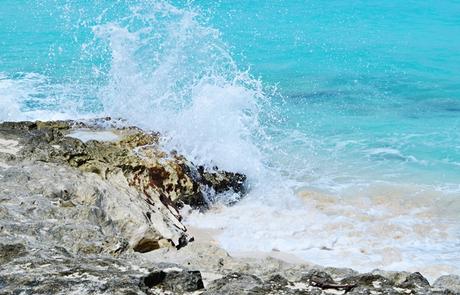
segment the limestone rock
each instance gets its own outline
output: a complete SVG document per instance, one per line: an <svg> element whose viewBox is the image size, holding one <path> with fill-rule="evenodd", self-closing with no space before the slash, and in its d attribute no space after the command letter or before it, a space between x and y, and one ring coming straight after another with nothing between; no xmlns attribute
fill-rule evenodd
<svg viewBox="0 0 460 295"><path fill-rule="evenodd" d="M242 193L244 176L238 174L241 183L237 184L235 178L237 174L223 171L215 171L212 176L205 178L197 172L198 168L176 152L168 153L159 148L159 133L148 133L134 127L120 128L97 127L109 124L107 120L103 119L87 123L73 121L31 122L7 122L0 124L0 138L17 141L20 147L14 157L8 160L25 166L11 168L11 182L23 184L22 188L11 188L16 192L22 189L25 197L38 200L45 195L42 203L57 201L60 207L66 207L73 217L63 214L62 218L92 221L111 235L120 237L114 244L122 246L109 251L125 251L128 246L138 252L146 252L163 247L182 247L188 240L185 227L181 223L182 218L178 210L184 203L196 208L207 208L209 199L205 195L205 188L210 187L216 192L235 189ZM96 134L101 131L114 133L119 140L105 140L91 139L84 141L79 139L76 133ZM92 252L104 251L108 249L99 242L87 247L77 242L71 246L81 251ZM33 185L26 191L26 182ZM24 170L30 172L26 180ZM83 236L92 231L84 231Z"/></svg>

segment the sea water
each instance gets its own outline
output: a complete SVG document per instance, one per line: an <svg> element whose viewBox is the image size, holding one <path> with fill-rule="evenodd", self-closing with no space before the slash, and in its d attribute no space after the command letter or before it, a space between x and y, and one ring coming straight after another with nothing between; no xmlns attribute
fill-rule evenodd
<svg viewBox="0 0 460 295"><path fill-rule="evenodd" d="M164 148L175 148L197 163L247 173L251 190L243 202L227 208L224 201L232 195L221 196L222 204L204 214L192 213L185 221L191 225L219 230L217 241L231 253L251 251L284 251L308 261L325 265L351 267L364 271L374 268L416 270L433 277L445 273L460 273L460 101L460 3L456 1L297 1L162 1L2 0L0 4L0 120L79 118L102 116L122 117L143 128L160 131L165 135Z"/></svg>

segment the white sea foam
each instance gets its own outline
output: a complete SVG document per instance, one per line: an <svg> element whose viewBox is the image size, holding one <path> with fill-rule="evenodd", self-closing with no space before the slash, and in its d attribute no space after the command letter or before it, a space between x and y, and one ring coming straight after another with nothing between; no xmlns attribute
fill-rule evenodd
<svg viewBox="0 0 460 295"><path fill-rule="evenodd" d="M21 90L14 86L14 81L9 79L4 75L0 73L0 121L7 121L16 120L21 117L20 105L18 101L21 95Z"/></svg>
<svg viewBox="0 0 460 295"><path fill-rule="evenodd" d="M95 35L107 43L112 56L111 67L108 73L108 82L100 92L105 111L112 116L120 116L139 126L157 130L168 136L169 140L166 144L177 149L197 162L256 175L262 168L260 152L251 139L258 128L259 101L263 99L262 87L259 82L253 79L246 73L238 70L225 47L220 41L218 31L202 26L196 19L196 12L189 10L182 10L162 5L160 10L152 9L128 16L134 24L140 20L144 22L144 26L133 29L125 27L119 23L100 24L93 28Z"/></svg>
<svg viewBox="0 0 460 295"><path fill-rule="evenodd" d="M458 251L454 249L460 242L460 225L457 219L457 213L460 208L460 200L457 195L447 195L443 192L429 190L423 187L382 183L374 183L364 187L345 190L340 195L324 193L310 188L300 190L296 198L278 194L266 196L272 201L251 197L231 208L220 208L205 214L196 212L187 218L187 222L194 226L199 226L212 229L220 229L217 238L221 245L232 253L255 250L269 252L273 250L292 253L310 262L326 265L342 267L351 267L363 271L375 269L421 271L431 279L446 273L460 273Z"/></svg>
<svg viewBox="0 0 460 295"><path fill-rule="evenodd" d="M0 74L0 121L39 120L54 120L73 119L77 118L82 119L97 116L94 112L83 112L81 105L84 100L82 96L83 91L77 87L73 87L66 85L49 83L47 76L35 73L20 73L12 77L4 74Z"/></svg>

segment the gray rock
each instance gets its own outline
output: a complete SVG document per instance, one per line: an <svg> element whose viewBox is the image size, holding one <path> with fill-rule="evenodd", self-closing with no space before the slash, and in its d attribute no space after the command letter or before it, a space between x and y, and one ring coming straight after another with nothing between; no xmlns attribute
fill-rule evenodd
<svg viewBox="0 0 460 295"><path fill-rule="evenodd" d="M214 295L225 294L231 295L244 294L266 294L264 286L264 282L259 278L253 275L241 273L231 273L220 279L215 280L208 286L206 291L203 294L209 295L214 294Z"/></svg>
<svg viewBox="0 0 460 295"><path fill-rule="evenodd" d="M456 275L445 275L440 277L433 283L434 288L435 287L441 289L447 289L454 293L455 294L460 294L460 276Z"/></svg>
<svg viewBox="0 0 460 295"><path fill-rule="evenodd" d="M398 285L403 288L418 289L423 288L427 288L431 287L427 279L422 276L419 272L416 272L411 274L406 278L407 279Z"/></svg>
<svg viewBox="0 0 460 295"><path fill-rule="evenodd" d="M140 287L148 292L152 288L160 288L167 291L171 291L175 294L182 294L186 292L191 292L203 289L204 285L200 271L190 271L186 269L182 268L178 266L173 266L168 268L153 270L147 275L141 278Z"/></svg>
<svg viewBox="0 0 460 295"><path fill-rule="evenodd" d="M26 253L26 249L24 245L22 244L17 243L13 244L0 244L0 264L5 264L17 258L25 255Z"/></svg>

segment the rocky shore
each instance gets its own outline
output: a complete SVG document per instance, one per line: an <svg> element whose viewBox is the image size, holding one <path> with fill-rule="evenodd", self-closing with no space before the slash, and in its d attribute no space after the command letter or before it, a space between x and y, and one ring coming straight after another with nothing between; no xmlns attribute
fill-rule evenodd
<svg viewBox="0 0 460 295"><path fill-rule="evenodd" d="M441 277L431 284L419 273L376 271L363 274L347 269L328 268L306 264L294 264L271 258L234 258L215 245L192 236L182 222L181 208L206 211L220 193L233 193L235 203L246 194L246 176L239 173L220 170L216 167L197 166L175 151L165 151L160 147L160 134L146 132L134 127L125 127L116 121L107 118L84 121L18 122L0 123L0 294L460 294L460 277L452 275Z"/></svg>

